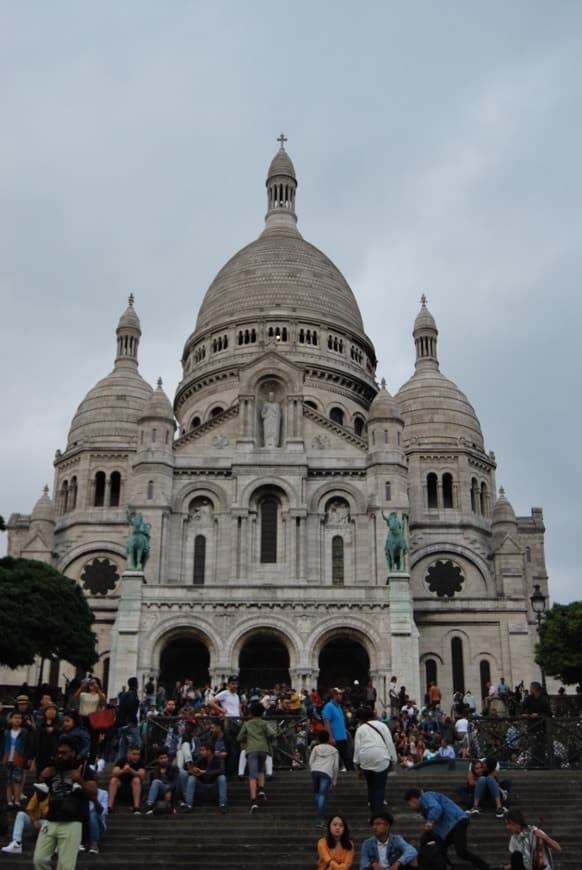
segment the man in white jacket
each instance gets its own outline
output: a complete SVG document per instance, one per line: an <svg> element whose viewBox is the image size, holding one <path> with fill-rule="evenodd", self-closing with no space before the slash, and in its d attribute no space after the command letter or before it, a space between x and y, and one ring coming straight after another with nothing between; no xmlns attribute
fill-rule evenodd
<svg viewBox="0 0 582 870"><path fill-rule="evenodd" d="M397 755L390 730L384 723L376 719L374 710L368 706L359 709L360 724L355 734L354 753L354 763L358 771L358 775L366 779L368 791L368 801L372 816L377 813L382 812L384 803L384 794L387 777L390 766L397 763Z"/></svg>

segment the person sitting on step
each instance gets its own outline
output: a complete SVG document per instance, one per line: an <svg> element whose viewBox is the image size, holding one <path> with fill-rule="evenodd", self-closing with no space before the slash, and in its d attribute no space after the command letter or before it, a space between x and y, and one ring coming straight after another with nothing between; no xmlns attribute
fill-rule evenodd
<svg viewBox="0 0 582 870"><path fill-rule="evenodd" d="M227 782L225 774L224 764L221 759L215 757L211 743L206 742L201 744L199 760L188 769L188 780L186 788L186 811L192 811L196 801L200 802L206 800L218 801L220 812L224 814L227 810Z"/></svg>
<svg viewBox="0 0 582 870"><path fill-rule="evenodd" d="M119 758L114 764L108 790L109 798L109 813L113 812L117 798L132 805L134 814L139 816L143 783L145 779L145 767L141 757L141 749L131 745L126 755Z"/></svg>

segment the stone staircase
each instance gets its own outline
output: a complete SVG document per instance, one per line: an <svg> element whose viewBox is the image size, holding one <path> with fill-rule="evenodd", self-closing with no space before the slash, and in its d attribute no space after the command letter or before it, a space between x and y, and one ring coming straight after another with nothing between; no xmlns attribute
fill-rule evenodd
<svg viewBox="0 0 582 870"><path fill-rule="evenodd" d="M308 772L285 772L276 772L275 778L267 784L268 804L250 817L247 784L237 781L229 783L229 808L227 816L220 815L217 807L205 804L196 808L192 814L160 817L133 816L128 808L119 806L110 818L99 856L80 854L77 867L81 870L147 870L183 870L187 868L227 870L314 870L316 862L316 843L321 833L315 828L310 778ZM513 784L511 806L520 808L530 823L537 824L541 815L543 828L560 842L563 850L554 863L557 868L582 868L582 771L520 771L506 774ZM416 844L421 833L422 819L406 807L402 800L403 791L410 786L439 790L455 799L456 787L465 781L466 772L425 769L421 771L398 771L388 777L387 800L395 818L394 830ZM331 791L328 803L330 813L341 812L348 820L356 847L354 870L359 866L360 844L369 834L365 784L352 773L341 773L336 788ZM492 863L507 861L508 832L489 810L472 818L469 830L470 849ZM30 867L32 840L26 838L23 856L0 855L0 870ZM469 868L467 864L456 859L451 849L450 856L456 869Z"/></svg>

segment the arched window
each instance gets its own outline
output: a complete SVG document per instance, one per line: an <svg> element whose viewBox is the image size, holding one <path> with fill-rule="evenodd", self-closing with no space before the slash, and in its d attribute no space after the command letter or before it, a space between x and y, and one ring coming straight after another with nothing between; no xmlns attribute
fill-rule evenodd
<svg viewBox="0 0 582 870"><path fill-rule="evenodd" d="M438 508L437 482L437 475L432 472L427 475L427 504L428 508Z"/></svg>
<svg viewBox="0 0 582 870"><path fill-rule="evenodd" d="M453 508L453 476L449 473L445 473L442 478L443 498L443 508Z"/></svg>
<svg viewBox="0 0 582 870"><path fill-rule="evenodd" d="M335 422L341 425L345 424L344 423L344 413L342 409L338 407L333 407L330 412L330 419Z"/></svg>
<svg viewBox="0 0 582 870"><path fill-rule="evenodd" d="M153 480L149 480L147 486L147 498L148 500L152 500L154 496L154 482Z"/></svg>
<svg viewBox="0 0 582 870"><path fill-rule="evenodd" d="M223 412L223 408L219 406L216 406L211 409L209 417L213 418L217 416Z"/></svg>
<svg viewBox="0 0 582 870"><path fill-rule="evenodd" d="M68 480L64 480L62 484L62 510L65 514L69 509L69 485Z"/></svg>
<svg viewBox="0 0 582 870"><path fill-rule="evenodd" d="M451 641L451 655L452 667L453 691L465 692L464 679L464 672L463 649L462 639L458 637L453 637Z"/></svg>
<svg viewBox="0 0 582 870"><path fill-rule="evenodd" d="M262 501L260 508L261 534L260 539L261 543L260 556L261 563L277 563L277 533L278 511L278 501L273 497L269 496Z"/></svg>
<svg viewBox="0 0 582 870"><path fill-rule="evenodd" d="M527 563L531 563L531 548L529 545L525 547L525 558Z"/></svg>
<svg viewBox="0 0 582 870"><path fill-rule="evenodd" d="M306 400L305 403L307 406L315 410L317 410L317 405L314 401L308 400Z"/></svg>
<svg viewBox="0 0 582 870"><path fill-rule="evenodd" d="M77 502L77 494L78 490L77 477L74 475L71 479L69 494L69 499L68 510L75 510Z"/></svg>
<svg viewBox="0 0 582 870"><path fill-rule="evenodd" d="M486 483L482 481L480 491L480 510L483 515L487 515L488 511L488 495Z"/></svg>
<svg viewBox="0 0 582 870"><path fill-rule="evenodd" d="M479 667L480 673L480 680L481 698L483 699L488 696L488 684L491 680L490 663L486 660L481 660Z"/></svg>
<svg viewBox="0 0 582 870"><path fill-rule="evenodd" d="M385 481L385 501L391 501L391 482L387 481L386 483Z"/></svg>
<svg viewBox="0 0 582 870"><path fill-rule="evenodd" d="M333 585L344 585L344 542L342 537L337 535L332 538L332 581Z"/></svg>
<svg viewBox="0 0 582 870"><path fill-rule="evenodd" d="M425 666L426 684L427 692L431 682L438 686L437 671L437 665L436 660L432 659L427 659L425 662Z"/></svg>
<svg viewBox="0 0 582 870"><path fill-rule="evenodd" d="M476 478L472 478L471 483L471 508L473 512L478 512L479 508L479 494L478 483Z"/></svg>
<svg viewBox="0 0 582 870"><path fill-rule="evenodd" d="M362 436L363 431L364 427L364 420L358 416L354 418L354 433L359 436Z"/></svg>
<svg viewBox="0 0 582 870"><path fill-rule="evenodd" d="M193 584L196 585L204 585L205 577L206 538L202 535L198 535L195 537L194 548L194 561Z"/></svg>
<svg viewBox="0 0 582 870"><path fill-rule="evenodd" d="M120 502L121 482L121 475L117 470L111 473L110 482L110 499L109 503L111 507L118 506Z"/></svg>
<svg viewBox="0 0 582 870"><path fill-rule="evenodd" d="M105 500L106 476L104 471L98 471L95 476L94 487L94 506L99 507L104 506Z"/></svg>
<svg viewBox="0 0 582 870"><path fill-rule="evenodd" d="M191 424L191 429L195 429L199 427L201 424L201 420L199 416L196 416L192 419Z"/></svg>

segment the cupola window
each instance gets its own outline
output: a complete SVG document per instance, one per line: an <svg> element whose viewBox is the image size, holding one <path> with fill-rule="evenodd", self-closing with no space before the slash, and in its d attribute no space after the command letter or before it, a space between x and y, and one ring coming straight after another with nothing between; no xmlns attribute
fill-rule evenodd
<svg viewBox="0 0 582 870"><path fill-rule="evenodd" d="M453 508L453 476L448 472L443 475L442 480L443 502L443 508Z"/></svg>
<svg viewBox="0 0 582 870"><path fill-rule="evenodd" d="M433 471L427 475L427 506L430 510L438 507L438 499L437 476Z"/></svg>
<svg viewBox="0 0 582 870"><path fill-rule="evenodd" d="M95 507L103 507L105 503L106 476L104 471L98 471L95 476L94 481L94 496L93 503Z"/></svg>
<svg viewBox="0 0 582 870"><path fill-rule="evenodd" d="M113 471L110 477L110 498L109 502L110 506L115 507L119 506L120 502L121 484L121 474L117 471Z"/></svg>
<svg viewBox="0 0 582 870"><path fill-rule="evenodd" d="M332 540L332 584L338 586L344 586L344 543L343 538L339 535L335 535Z"/></svg>
<svg viewBox="0 0 582 870"><path fill-rule="evenodd" d="M206 537L203 535L196 535L194 545L194 561L193 584L196 585L204 585L205 579L206 544Z"/></svg>

